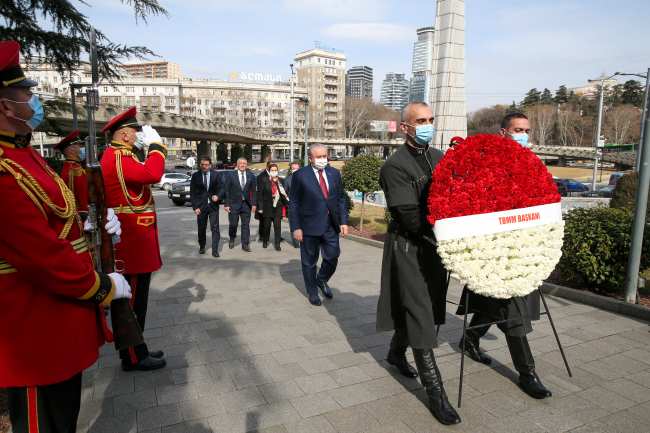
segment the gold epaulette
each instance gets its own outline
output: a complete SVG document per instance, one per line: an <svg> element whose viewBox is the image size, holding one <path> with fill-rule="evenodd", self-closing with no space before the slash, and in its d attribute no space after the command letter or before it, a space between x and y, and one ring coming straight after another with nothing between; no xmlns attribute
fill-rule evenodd
<svg viewBox="0 0 650 433"><path fill-rule="evenodd" d="M85 170L81 167L71 167L71 171L75 177L85 176Z"/></svg>

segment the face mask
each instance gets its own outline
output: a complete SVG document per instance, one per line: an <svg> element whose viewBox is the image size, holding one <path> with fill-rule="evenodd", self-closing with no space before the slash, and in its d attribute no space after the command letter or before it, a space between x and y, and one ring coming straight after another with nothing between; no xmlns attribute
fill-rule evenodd
<svg viewBox="0 0 650 433"><path fill-rule="evenodd" d="M86 148L81 148L80 150L80 154L78 154L79 158L83 161L85 161Z"/></svg>
<svg viewBox="0 0 650 433"><path fill-rule="evenodd" d="M529 138L528 134L524 133L513 134L507 133L514 140L524 147L527 147L529 139Z"/></svg>
<svg viewBox="0 0 650 433"><path fill-rule="evenodd" d="M144 132L140 132L137 132L134 134L137 138L137 140L132 144L139 149L142 149L144 145L144 141L143 140L145 135ZM132 134L134 133L129 133Z"/></svg>
<svg viewBox="0 0 650 433"><path fill-rule="evenodd" d="M278 172L269 172L269 175L273 178L277 177L278 176Z"/></svg>
<svg viewBox="0 0 650 433"><path fill-rule="evenodd" d="M328 162L327 158L323 158L319 159L314 159L314 165L318 170L322 170L327 166Z"/></svg>
<svg viewBox="0 0 650 433"><path fill-rule="evenodd" d="M36 95L32 94L28 102L13 101L8 99L4 99L10 102L17 103L28 104L33 111L32 117L28 120L23 119L15 117L15 119L20 120L26 122L29 127L34 130L40 125L43 119L44 115L44 110L42 105Z"/></svg>
<svg viewBox="0 0 650 433"><path fill-rule="evenodd" d="M434 134L434 128L432 124L427 124L425 125L421 125L415 126L416 132L415 136L411 136L417 143L424 146L430 143L433 138ZM408 124L407 124L409 126L413 126Z"/></svg>

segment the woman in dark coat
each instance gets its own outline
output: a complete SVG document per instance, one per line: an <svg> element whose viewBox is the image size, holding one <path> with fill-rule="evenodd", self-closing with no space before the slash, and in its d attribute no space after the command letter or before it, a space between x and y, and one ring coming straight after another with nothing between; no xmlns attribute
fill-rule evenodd
<svg viewBox="0 0 650 433"><path fill-rule="evenodd" d="M289 202L289 198L284 189L284 181L278 177L278 168L276 164L269 165L269 176L258 182L258 197L257 209L261 216L264 220L262 236L263 242L263 248L267 248L270 236L271 223L272 221L274 229L275 247L277 251L281 250L280 244L281 236L281 222L282 218L287 216L287 207Z"/></svg>

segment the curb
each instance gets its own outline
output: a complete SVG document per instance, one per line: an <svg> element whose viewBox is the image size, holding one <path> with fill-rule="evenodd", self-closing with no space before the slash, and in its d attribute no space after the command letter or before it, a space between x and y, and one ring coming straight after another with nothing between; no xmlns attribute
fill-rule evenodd
<svg viewBox="0 0 650 433"><path fill-rule="evenodd" d="M347 234L344 239L345 239L356 242L383 249L384 245L384 243L382 242L353 235L349 234Z"/></svg>
<svg viewBox="0 0 650 433"><path fill-rule="evenodd" d="M566 287L544 282L540 288L544 293L578 302L612 312L639 319L650 321L650 309L639 305L628 303L627 302Z"/></svg>

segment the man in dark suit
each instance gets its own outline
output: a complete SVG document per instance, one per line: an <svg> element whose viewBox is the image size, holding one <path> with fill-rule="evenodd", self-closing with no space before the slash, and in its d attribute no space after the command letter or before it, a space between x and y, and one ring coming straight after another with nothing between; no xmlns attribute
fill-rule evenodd
<svg viewBox="0 0 650 433"><path fill-rule="evenodd" d="M207 221L210 220L210 226L212 234L212 253L213 257L219 257L218 247L220 239L219 222L219 210L218 199L224 195L224 186L220 176L216 171L211 169L212 165L210 156L202 156L200 162L200 171L195 172L192 176L190 184L190 195L192 204L194 211L197 216L198 232L198 239L200 247L199 253L204 255L205 251Z"/></svg>
<svg viewBox="0 0 650 433"><path fill-rule="evenodd" d="M319 287L325 297L331 299L333 295L327 283L335 271L340 254L339 235L345 236L348 231L348 217L346 199L339 170L328 166L327 150L323 144L315 143L310 148L309 155L310 165L299 170L292 174L290 202L290 227L296 240L301 243L301 259L304 279L310 303L320 307L321 301L317 291ZM323 258L320 270L316 274L316 267L319 256L319 248L321 249Z"/></svg>
<svg viewBox="0 0 650 433"><path fill-rule="evenodd" d="M234 248L234 240L235 240L240 217L242 226L241 230L242 246L242 250L250 253L250 228L249 228L251 213L256 211L257 193L256 180L254 175L250 172L246 170L247 164L247 160L243 157L238 159L237 164L237 169L231 172L226 176L225 183L225 195L224 208L229 214L229 249Z"/></svg>

